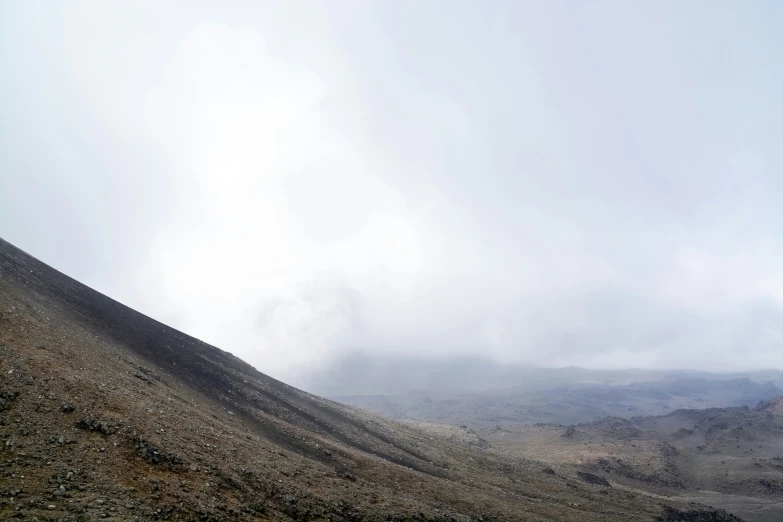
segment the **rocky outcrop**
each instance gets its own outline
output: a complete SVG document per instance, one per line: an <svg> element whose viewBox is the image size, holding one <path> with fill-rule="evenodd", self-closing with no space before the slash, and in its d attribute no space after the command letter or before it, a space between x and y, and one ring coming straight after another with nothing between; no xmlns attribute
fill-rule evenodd
<svg viewBox="0 0 783 522"><path fill-rule="evenodd" d="M776 415L783 415L783 396L761 403L754 409L757 411L767 412Z"/></svg>
<svg viewBox="0 0 783 522"><path fill-rule="evenodd" d="M655 519L655 522L743 522L741 519L722 510L701 509L687 510L681 510L667 506L664 510L663 514Z"/></svg>

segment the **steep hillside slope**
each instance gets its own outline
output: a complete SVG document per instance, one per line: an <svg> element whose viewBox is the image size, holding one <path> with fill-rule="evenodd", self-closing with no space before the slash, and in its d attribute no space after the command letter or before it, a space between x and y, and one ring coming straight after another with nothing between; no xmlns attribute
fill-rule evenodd
<svg viewBox="0 0 783 522"><path fill-rule="evenodd" d="M652 497L591 484L570 473L554 474L535 461L507 458L465 441L448 439L307 394L268 377L233 356L146 317L74 281L0 239L0 519L77 520L431 520L651 520L679 515ZM686 520L730 520L725 514L681 507Z"/></svg>

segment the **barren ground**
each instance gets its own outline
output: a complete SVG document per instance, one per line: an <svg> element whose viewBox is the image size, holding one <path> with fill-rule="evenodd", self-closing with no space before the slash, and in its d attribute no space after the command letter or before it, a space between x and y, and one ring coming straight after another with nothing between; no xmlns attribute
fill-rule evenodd
<svg viewBox="0 0 783 522"><path fill-rule="evenodd" d="M268 377L233 356L146 317L70 279L0 240L0 519L75 520L513 520L646 521L682 512L683 520L732 520L725 514L590 483L571 469L553 473L540 462L522 456L493 452L471 440L388 420L305 393ZM667 503L682 511L664 510Z"/></svg>

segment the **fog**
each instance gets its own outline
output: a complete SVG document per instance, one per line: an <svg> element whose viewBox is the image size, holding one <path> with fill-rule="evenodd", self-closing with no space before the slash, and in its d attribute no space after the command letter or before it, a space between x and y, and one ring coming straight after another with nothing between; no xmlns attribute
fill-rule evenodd
<svg viewBox="0 0 783 522"><path fill-rule="evenodd" d="M483 358L502 364L604 368L754 369L781 366L783 273L780 269L783 183L783 43L779 29L783 6L778 2L457 2L29 2L0 2L0 236L73 277L153 317L233 353L269 374L297 384L310 372L348 357Z"/></svg>

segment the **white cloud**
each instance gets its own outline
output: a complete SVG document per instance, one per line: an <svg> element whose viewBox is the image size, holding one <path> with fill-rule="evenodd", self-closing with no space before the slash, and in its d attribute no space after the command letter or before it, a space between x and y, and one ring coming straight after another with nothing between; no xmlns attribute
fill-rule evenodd
<svg viewBox="0 0 783 522"><path fill-rule="evenodd" d="M242 357L281 378L345 349L435 354L481 354L542 364L604 366L763 366L776 364L781 345L780 209L776 199L782 185L774 174L783 164L773 123L783 110L766 67L778 62L760 39L733 39L735 57L728 66L704 59L705 49L678 33L680 23L708 42L720 40L737 22L750 34L770 36L739 5L733 18L699 11L651 9L642 28L626 6L572 12L542 5L492 5L480 13L459 1L419 10L400 3L355 6L282 3L213 5L87 3L60 5L42 19L37 5L4 8L12 26L5 27L1 71L18 81L2 87L0 172L26 172L26 176L1 176L0 233L23 248L138 309ZM47 205L21 224L16 216L29 213L31 193ZM660 48L659 30L673 38Z"/></svg>

